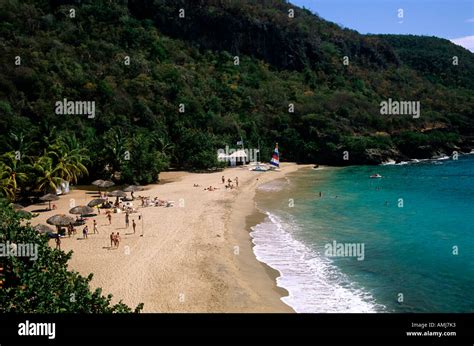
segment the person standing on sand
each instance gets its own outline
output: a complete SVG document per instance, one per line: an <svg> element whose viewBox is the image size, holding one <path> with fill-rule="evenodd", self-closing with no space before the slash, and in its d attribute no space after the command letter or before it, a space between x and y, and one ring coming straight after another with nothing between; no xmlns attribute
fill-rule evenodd
<svg viewBox="0 0 474 346"><path fill-rule="evenodd" d="M128 210L125 215L125 220L126 228L130 227L129 226L129 215Z"/></svg>
<svg viewBox="0 0 474 346"><path fill-rule="evenodd" d="M83 230L83 239L87 239L88 237L88 226L86 225Z"/></svg>
<svg viewBox="0 0 474 346"><path fill-rule="evenodd" d="M238 188L239 183L238 178L237 176L235 179L236 188L237 187Z"/></svg>
<svg viewBox="0 0 474 346"><path fill-rule="evenodd" d="M225 178L226 177L222 176L222 181L223 185L225 182Z"/></svg>
<svg viewBox="0 0 474 346"><path fill-rule="evenodd" d="M113 248L114 246L115 240L115 236L113 231L110 236L110 248Z"/></svg>
<svg viewBox="0 0 474 346"><path fill-rule="evenodd" d="M61 250L61 240L59 236L60 235L58 235L55 240L56 242L56 249Z"/></svg>
<svg viewBox="0 0 474 346"><path fill-rule="evenodd" d="M112 217L110 212L108 212L107 217L109 221L109 225L111 225L111 221Z"/></svg>
<svg viewBox="0 0 474 346"><path fill-rule="evenodd" d="M119 245L119 244L121 240L119 233L118 231L115 237L115 244L118 249Z"/></svg>
<svg viewBox="0 0 474 346"><path fill-rule="evenodd" d="M96 207L99 215L100 215L100 208L98 204Z"/></svg>
<svg viewBox="0 0 474 346"><path fill-rule="evenodd" d="M97 223L95 219L93 221L93 230L95 235L96 233L99 234L97 226Z"/></svg>
<svg viewBox="0 0 474 346"><path fill-rule="evenodd" d="M133 232L135 235L136 229L136 224L134 218L132 221Z"/></svg>

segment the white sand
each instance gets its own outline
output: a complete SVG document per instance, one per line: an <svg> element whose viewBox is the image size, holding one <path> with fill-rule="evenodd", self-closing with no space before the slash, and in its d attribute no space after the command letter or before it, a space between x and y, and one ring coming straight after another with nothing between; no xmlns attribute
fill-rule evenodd
<svg viewBox="0 0 474 346"><path fill-rule="evenodd" d="M175 208L155 207L139 208L139 213L130 215L130 227L125 229L125 214L112 214L112 226L109 226L104 212L96 217L100 234L92 234L92 217L87 222L90 231L88 240L82 240L82 227L78 227L77 236L62 239L62 250L74 250L70 267L84 275L93 274L92 287L102 287L104 293L112 293L114 302L121 300L132 307L144 302L144 312L290 312L294 311L279 299L286 291L276 288L275 271L255 259L249 234L249 226L262 218L256 212L254 201L255 190L258 185L281 177L302 167L294 164L283 164L280 172L256 173L243 168L227 169L223 172L207 174L195 174L180 172L161 174L163 181L174 181L163 185L150 185L146 191L134 193L136 197L140 195L175 201ZM44 223L47 218L55 214L68 212L70 199L75 199L75 205L85 205L95 195L82 190L75 190L55 202L57 210L42 213L31 221L33 225ZM221 181L222 174L227 178L239 178L239 189L226 191ZM120 232L122 240L119 249L109 249L111 232ZM212 192L202 190L209 185L221 188ZM132 218L137 222L137 231L133 235ZM29 207L25 210L39 209L37 205ZM143 220L138 222L138 214L143 215ZM140 201L136 200L133 206L140 206ZM202 187L192 187L197 183Z"/></svg>

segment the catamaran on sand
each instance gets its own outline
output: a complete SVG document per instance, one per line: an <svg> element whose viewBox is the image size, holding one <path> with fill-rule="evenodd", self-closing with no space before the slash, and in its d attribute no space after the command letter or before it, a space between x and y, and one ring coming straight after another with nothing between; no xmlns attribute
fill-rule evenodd
<svg viewBox="0 0 474 346"><path fill-rule="evenodd" d="M262 172L279 170L279 158L278 143L276 143L275 147L271 160L269 164L263 164L259 162L255 162L250 164L252 167L248 169L251 171Z"/></svg>

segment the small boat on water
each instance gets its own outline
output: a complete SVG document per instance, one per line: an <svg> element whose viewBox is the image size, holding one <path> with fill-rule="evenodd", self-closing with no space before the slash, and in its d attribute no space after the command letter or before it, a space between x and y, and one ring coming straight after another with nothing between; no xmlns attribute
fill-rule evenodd
<svg viewBox="0 0 474 346"><path fill-rule="evenodd" d="M379 174L378 173L370 175L370 178L373 179L381 178L383 177Z"/></svg>

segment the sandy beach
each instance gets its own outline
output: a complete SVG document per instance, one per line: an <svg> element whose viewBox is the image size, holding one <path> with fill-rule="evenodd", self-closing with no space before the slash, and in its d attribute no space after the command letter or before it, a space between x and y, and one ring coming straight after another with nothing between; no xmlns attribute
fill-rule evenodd
<svg viewBox="0 0 474 346"><path fill-rule="evenodd" d="M145 191L137 192L135 196L150 196L175 202L173 207L150 207L140 208L141 202L137 199L134 204L138 211L130 215L130 228L125 228L125 214L112 214L112 225L106 220L105 212L87 221L90 230L88 239L82 240L82 225L75 236L62 238L62 250L74 252L69 266L83 275L93 274L92 287L102 287L104 293L112 293L114 303L120 300L133 307L144 302L144 312L294 312L291 308L280 300L287 292L277 287L275 280L278 273L255 258L249 234L250 227L262 220L263 216L255 207L254 199L257 187L271 180L280 178L305 166L287 163L282 165L281 171L262 173L252 172L245 168L230 168L222 172L203 174L180 172L163 172L160 177L163 184L149 185ZM33 225L44 223L47 218L58 213L67 213L73 198L75 205L84 205L98 194L91 191L76 189L54 202L58 209L42 213L31 221ZM239 189L227 190L221 182L222 174L227 178L239 179ZM122 240L118 249L110 249L110 232L119 232ZM97 219L99 234L93 234L92 220ZM214 191L203 191L210 185L220 188ZM31 205L26 210L35 210L45 206ZM135 235L132 229L132 219L137 223Z"/></svg>

